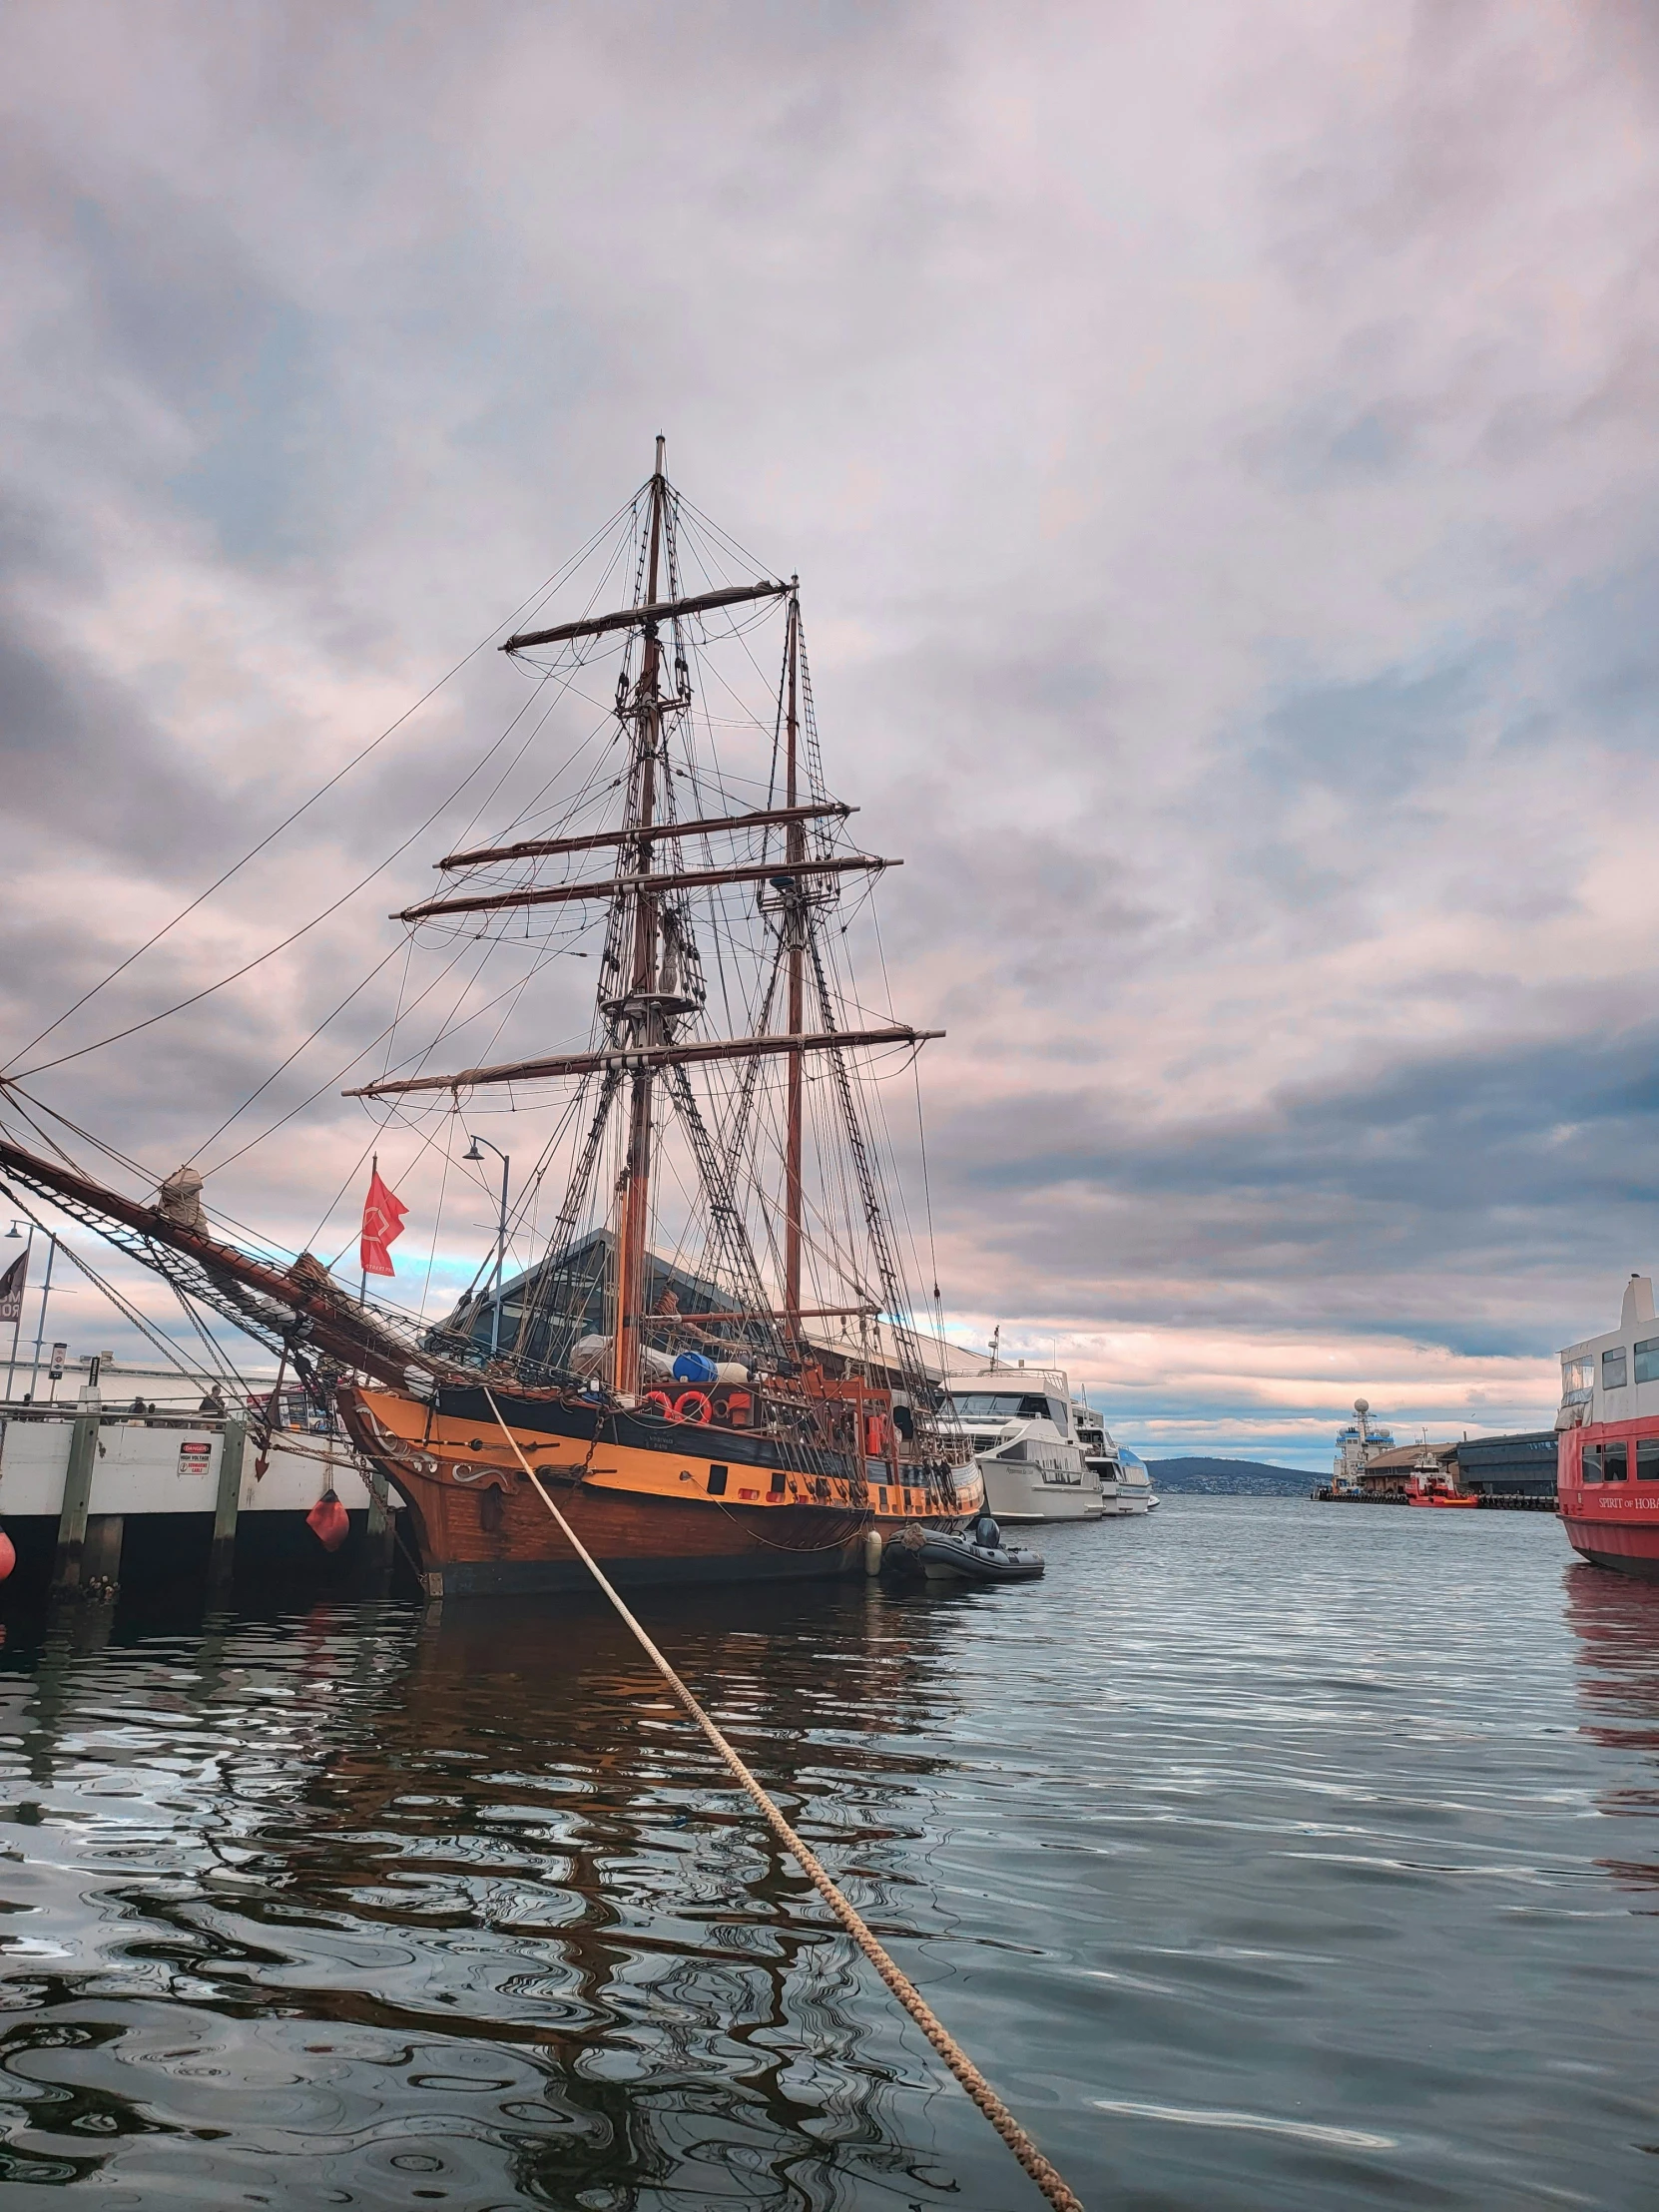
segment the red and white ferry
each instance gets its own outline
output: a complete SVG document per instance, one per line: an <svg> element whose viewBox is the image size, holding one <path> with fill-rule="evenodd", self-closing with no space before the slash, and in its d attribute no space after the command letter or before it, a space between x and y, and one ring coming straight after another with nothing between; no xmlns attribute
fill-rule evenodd
<svg viewBox="0 0 1659 2212"><path fill-rule="evenodd" d="M1562 1351L1562 1399L1556 1422L1559 1437L1557 1486L1561 1519L1574 1549L1593 1563L1639 1577L1659 1580L1659 1328L1651 1278L1633 1274L1625 1288L1619 1329Z"/></svg>

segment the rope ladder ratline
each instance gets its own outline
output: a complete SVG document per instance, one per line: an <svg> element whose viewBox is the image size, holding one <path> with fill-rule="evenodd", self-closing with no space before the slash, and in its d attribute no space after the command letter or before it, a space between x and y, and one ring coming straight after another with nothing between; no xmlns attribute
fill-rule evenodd
<svg viewBox="0 0 1659 2212"><path fill-rule="evenodd" d="M982 2115L988 2120L1055 2212L1085 2212L1081 2201L1047 2159L881 1943L626 1604L540 1480L506 1422L487 1382L482 1386L492 1414L538 1496L610 1604L784 1846L796 1860L884 1984L913 2019Z"/></svg>

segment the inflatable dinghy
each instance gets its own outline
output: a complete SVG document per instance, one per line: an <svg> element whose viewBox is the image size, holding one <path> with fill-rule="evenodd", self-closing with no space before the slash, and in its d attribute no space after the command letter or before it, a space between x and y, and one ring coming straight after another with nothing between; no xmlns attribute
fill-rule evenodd
<svg viewBox="0 0 1659 2212"><path fill-rule="evenodd" d="M1046 1570L1043 1555L1025 1548L1005 1546L997 1522L985 1514L968 1534L929 1530L888 1546L883 1563L894 1574L904 1579L955 1580L983 1583L1025 1581L1041 1577Z"/></svg>

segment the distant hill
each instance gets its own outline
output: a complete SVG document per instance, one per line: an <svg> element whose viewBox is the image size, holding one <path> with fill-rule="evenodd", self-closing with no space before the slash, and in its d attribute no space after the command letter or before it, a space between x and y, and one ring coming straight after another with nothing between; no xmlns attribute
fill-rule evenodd
<svg viewBox="0 0 1659 2212"><path fill-rule="evenodd" d="M1221 1457L1191 1456L1147 1461L1155 1490L1197 1494L1305 1496L1325 1477L1312 1469L1297 1469L1270 1463Z"/></svg>

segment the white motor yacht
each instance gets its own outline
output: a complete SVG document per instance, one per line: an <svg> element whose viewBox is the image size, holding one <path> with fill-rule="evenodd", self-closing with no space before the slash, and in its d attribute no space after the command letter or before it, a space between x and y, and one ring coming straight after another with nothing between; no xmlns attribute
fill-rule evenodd
<svg viewBox="0 0 1659 2212"><path fill-rule="evenodd" d="M1117 1443L1105 1426L1103 1414L1081 1401L1074 1401L1071 1409L1074 1428L1100 1488L1103 1512L1108 1518L1144 1514L1155 1508L1159 1500L1152 1494L1149 1469L1137 1453Z"/></svg>
<svg viewBox="0 0 1659 2212"><path fill-rule="evenodd" d="M1120 1470L1120 1513L1143 1514L1156 1509L1160 1501L1152 1490L1150 1472L1145 1461L1129 1447L1118 1446L1118 1455Z"/></svg>
<svg viewBox="0 0 1659 2212"><path fill-rule="evenodd" d="M1100 1517L1106 1511L1098 1472L1091 1464L1077 1430L1067 1378L1061 1371L1000 1366L971 1377L946 1377L947 1410L966 1433L985 1487L986 1509L1000 1521L1014 1523Z"/></svg>

